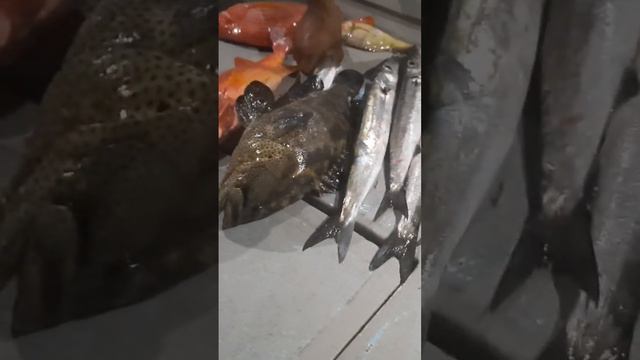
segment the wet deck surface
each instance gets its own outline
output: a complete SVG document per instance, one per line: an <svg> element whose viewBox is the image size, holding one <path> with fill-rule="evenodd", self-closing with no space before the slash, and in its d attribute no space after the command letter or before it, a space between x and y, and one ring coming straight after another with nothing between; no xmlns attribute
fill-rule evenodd
<svg viewBox="0 0 640 360"><path fill-rule="evenodd" d="M326 241L304 252L301 246L328 214L322 212L333 204L334 196L328 195L313 204L301 201L263 220L220 232L220 358L234 360L265 358L274 359L420 359L420 289L419 274L416 270L404 285L399 287L398 262L393 259L374 272L368 271L368 264L378 248L360 234L355 234L346 260L340 265L337 260L337 247L333 241ZM378 26L408 41L420 42L420 27L350 1L341 1L340 6L347 17L353 18L373 14ZM384 193L385 184L382 175L375 189L369 195L357 220L376 237L370 240L379 241L390 234L394 225L394 215L388 211L376 222L371 221ZM232 67L234 57L238 56L253 60L261 59L265 54L253 49L219 42L219 67L220 73ZM365 71L390 55L385 53L375 54L348 48L342 67ZM226 158L220 165L222 175L226 165Z"/></svg>

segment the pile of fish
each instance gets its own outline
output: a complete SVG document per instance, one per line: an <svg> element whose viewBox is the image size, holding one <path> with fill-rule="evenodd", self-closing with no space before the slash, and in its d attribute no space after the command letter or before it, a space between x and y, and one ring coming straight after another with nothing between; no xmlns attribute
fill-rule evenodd
<svg viewBox="0 0 640 360"><path fill-rule="evenodd" d="M454 250L486 195L516 137L523 114L528 123L523 126L529 194L529 214L518 244L490 304L492 312L539 266L549 265L560 300L560 316L550 340L538 359L627 359L640 305L640 292L635 290L640 269L640 220L638 216L640 185L640 101L638 93L638 57L640 34L640 2L633 0L511 0L502 2L462 0L452 0L440 44L428 74L430 78L430 93L426 132L430 140L425 155L423 237L423 334L429 335L429 320L440 278Z"/></svg>
<svg viewBox="0 0 640 360"><path fill-rule="evenodd" d="M243 129L235 111L235 101L251 81L259 81L275 91L286 76L298 71L308 75L328 71L329 81L335 74L335 69L343 60L343 42L351 46L371 52L386 51L406 52L413 46L393 37L374 27L375 21L370 17L342 21L342 12L333 0L312 0L305 4L290 2L257 2L236 4L218 13L219 39L237 44L272 50L273 52L258 62L254 62L239 58L235 58L235 67L221 74L218 93L219 99L218 115L219 135L222 153L230 153L235 145L238 136ZM296 65L291 67L284 64L288 53L294 58Z"/></svg>
<svg viewBox="0 0 640 360"><path fill-rule="evenodd" d="M390 57L364 75L354 70L342 70L328 88L316 75L312 75L303 83L298 82L282 97L276 100L269 86L258 81L252 82L237 100L236 111L246 129L232 155L228 170L220 184L219 211L223 213L223 229L264 218L308 195L338 191L340 211L327 219L310 237L304 245L304 250L328 238L335 238L338 245L338 256L341 263L346 256L361 206L382 172L385 156L389 149L389 191L379 213L391 204L397 212L398 218L395 230L379 249L370 264L370 269L375 270L391 257L397 257L400 262L401 279L403 283L417 264L416 253L420 223L421 167L420 155L421 115L421 53L418 47L406 55Z"/></svg>

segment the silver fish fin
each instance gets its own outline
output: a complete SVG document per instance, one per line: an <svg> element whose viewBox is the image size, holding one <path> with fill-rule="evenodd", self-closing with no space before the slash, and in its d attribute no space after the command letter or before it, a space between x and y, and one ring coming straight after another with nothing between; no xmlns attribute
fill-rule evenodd
<svg viewBox="0 0 640 360"><path fill-rule="evenodd" d="M488 312L493 312L532 275L533 271L543 265L544 253L544 243L538 233L539 227L542 225L536 220L529 219L524 227L519 239L511 255L508 263L499 281L488 307Z"/></svg>
<svg viewBox="0 0 640 360"><path fill-rule="evenodd" d="M339 263L342 263L344 260L348 251L351 240L353 233L355 224L356 223L352 222L348 224L341 228L336 236L336 241L338 245L338 257Z"/></svg>
<svg viewBox="0 0 640 360"><path fill-rule="evenodd" d="M409 276L417 266L418 260L416 257L416 252L417 244L416 239L404 239L398 236L397 231L394 231L378 250L372 259L369 266L369 271L374 271L385 263L392 257L396 257L399 262L400 282L404 283Z"/></svg>
<svg viewBox="0 0 640 360"><path fill-rule="evenodd" d="M381 215L385 213L391 206L391 199L389 191L385 192L385 193L376 213L374 216L374 221L377 221Z"/></svg>
<svg viewBox="0 0 640 360"><path fill-rule="evenodd" d="M326 219L310 236L303 246L303 251L311 247L316 245L326 239L335 237L339 231L340 227L339 219L339 215L335 215Z"/></svg>

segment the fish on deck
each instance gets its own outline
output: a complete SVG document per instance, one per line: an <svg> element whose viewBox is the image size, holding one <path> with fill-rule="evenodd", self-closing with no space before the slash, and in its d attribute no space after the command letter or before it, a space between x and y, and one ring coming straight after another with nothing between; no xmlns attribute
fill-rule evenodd
<svg viewBox="0 0 640 360"><path fill-rule="evenodd" d="M274 91L280 84L285 77L293 73L295 69L284 64L286 56L286 50L285 46L276 45L273 52L261 60L256 62L240 58L235 58L235 67L221 74L219 78L218 93L218 140L223 141L233 132L237 130L240 126L236 112L235 106L237 98L242 95L246 87L253 81L258 81L264 84Z"/></svg>
<svg viewBox="0 0 640 360"><path fill-rule="evenodd" d="M394 37L370 24L364 22L352 21L345 21L342 25L342 36L346 44L352 47L372 52L405 52L412 48L413 45Z"/></svg>
<svg viewBox="0 0 640 360"><path fill-rule="evenodd" d="M288 2L277 2L257 2L236 4L221 12L218 17L219 31L219 39L260 48L272 48L273 43L285 39L287 44L291 44L294 29L301 21L307 10L307 5L302 3ZM363 23L373 26L375 22L372 17L369 16L343 22L343 31L346 23L352 24Z"/></svg>
<svg viewBox="0 0 640 360"><path fill-rule="evenodd" d="M574 306L561 309L560 317L563 321L558 324L550 341L538 359L605 359L629 359L634 330L640 309L640 293L637 289L640 272L640 216L637 211L640 198L640 124L640 96L636 96L619 107L612 115L597 162L597 178L596 189L588 189L595 192L592 209L593 219L590 230L594 243L594 252L599 271L599 297L593 302L586 293L578 291L577 285L571 294L573 298L565 302Z"/></svg>
<svg viewBox="0 0 640 360"><path fill-rule="evenodd" d="M398 80L399 60L396 56L383 61L376 69L376 74L372 83L369 88L354 152L353 164L350 170L346 187L342 189L339 199L342 203L340 213L332 216L325 220L311 235L304 245L304 250L329 238L335 238L338 245L338 259L341 263L346 256L355 226L356 218L366 197L374 186L377 179L382 170L384 157L387 149Z"/></svg>
<svg viewBox="0 0 640 360"><path fill-rule="evenodd" d="M531 208L526 227L499 284L490 306L494 309L538 267L551 263L551 269L554 275L569 277L595 301L599 297L598 272L590 231L591 216L589 208L590 194L584 191L593 175L593 165L600 147L607 122L614 107L626 71L632 64L640 34L640 2L632 0L571 0L550 2L540 54L541 148L540 164L541 178L532 180L540 188L535 200L539 209Z"/></svg>
<svg viewBox="0 0 640 360"><path fill-rule="evenodd" d="M254 110L241 108L259 106L258 114L249 117L249 123L231 157L228 170L220 184L218 211L223 213L223 229L261 219L301 199L310 192L322 192L334 189L345 168L355 129L352 113L351 99L359 90L363 82L363 76L355 70L346 70L337 75L332 87L323 91L313 91L278 108L273 107L273 94L267 86L255 81L246 89L242 99L238 102L239 114L252 114Z"/></svg>

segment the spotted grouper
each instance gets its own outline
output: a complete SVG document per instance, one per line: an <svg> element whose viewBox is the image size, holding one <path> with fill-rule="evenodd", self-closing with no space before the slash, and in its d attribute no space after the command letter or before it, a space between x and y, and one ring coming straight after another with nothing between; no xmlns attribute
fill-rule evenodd
<svg viewBox="0 0 640 360"><path fill-rule="evenodd" d="M42 117L27 142L26 151L20 167L1 198L0 223L0 288L17 274L18 292L13 318L13 334L20 335L139 300L155 292L163 280L153 276L147 287L140 286L150 270L143 264L146 254L159 243L176 244L203 218L208 206L215 212L216 144L215 134L217 42L215 38L216 6L207 0L104 0L86 8L91 10L75 38L62 66L45 93L42 105ZM159 270L170 268L178 273L176 261L156 262ZM128 271L135 269L137 285L127 288Z"/></svg>
<svg viewBox="0 0 640 360"><path fill-rule="evenodd" d="M332 87L323 91L314 91L283 106L276 108L270 105L273 101L273 95L267 87L258 82L251 83L245 91L245 96L254 99L253 103L258 105L266 111L249 124L232 155L228 170L220 186L219 201L219 211L224 213L223 229L264 218L304 197L308 193L334 189L345 167L357 126L352 116L351 98L356 95L363 82L363 76L355 70L343 70L336 78ZM247 110L239 108L237 113L242 114ZM246 103L240 99L240 104Z"/></svg>

